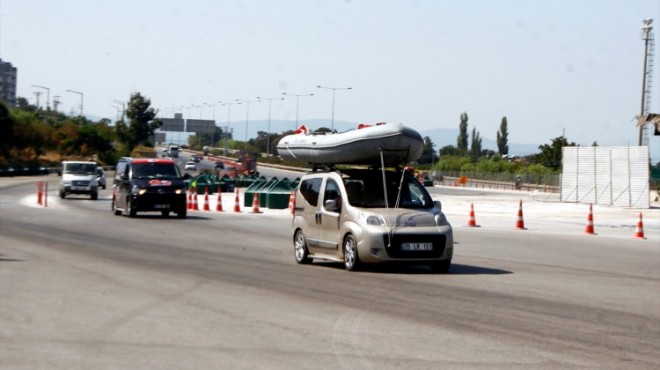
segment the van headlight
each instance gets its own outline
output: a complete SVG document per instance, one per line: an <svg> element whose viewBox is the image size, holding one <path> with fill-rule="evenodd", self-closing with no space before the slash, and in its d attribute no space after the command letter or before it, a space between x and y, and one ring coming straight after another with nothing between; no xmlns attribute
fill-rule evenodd
<svg viewBox="0 0 660 370"><path fill-rule="evenodd" d="M434 218L436 226L448 226L449 224L449 223L444 214L445 213L440 212L440 213L434 215Z"/></svg>
<svg viewBox="0 0 660 370"><path fill-rule="evenodd" d="M146 189L144 188L140 188L136 186L135 185L132 189L132 194L135 195L142 195L146 193Z"/></svg>
<svg viewBox="0 0 660 370"><path fill-rule="evenodd" d="M360 212L358 216L361 223L373 226L385 226L385 222L384 218L380 215L372 214L361 212Z"/></svg>
<svg viewBox="0 0 660 370"><path fill-rule="evenodd" d="M184 193L184 189L180 188L179 188L175 190L175 193L178 194L182 194Z"/></svg>

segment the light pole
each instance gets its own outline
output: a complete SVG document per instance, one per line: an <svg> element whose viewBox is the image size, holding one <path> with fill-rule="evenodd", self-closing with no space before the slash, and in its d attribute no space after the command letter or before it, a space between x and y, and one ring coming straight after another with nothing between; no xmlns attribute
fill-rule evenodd
<svg viewBox="0 0 660 370"><path fill-rule="evenodd" d="M46 90L47 94L47 100L46 107L47 109L45 110L50 110L50 104L49 106L50 100L50 89L47 87L36 85L32 85L33 87L42 89Z"/></svg>
<svg viewBox="0 0 660 370"><path fill-rule="evenodd" d="M113 100L114 103L119 104L122 106L122 112L121 119L123 123L125 120L126 103L122 101L118 100Z"/></svg>
<svg viewBox="0 0 660 370"><path fill-rule="evenodd" d="M224 102L220 101L218 102L222 104L228 106L228 116L227 121L226 130L223 136L224 136L223 151L223 155L227 155L227 136L229 133L230 121L231 105L237 104L239 105L243 103L239 102Z"/></svg>
<svg viewBox="0 0 660 370"><path fill-rule="evenodd" d="M71 90L67 90L67 92L69 92L80 95L80 116L83 117L83 93L78 91Z"/></svg>
<svg viewBox="0 0 660 370"><path fill-rule="evenodd" d="M271 115L271 109L272 101L275 100L285 100L285 98L273 98L257 97L257 99L267 100L269 101L268 118L267 138L266 147L267 150L267 154L270 154L270 135Z"/></svg>
<svg viewBox="0 0 660 370"><path fill-rule="evenodd" d="M334 119L335 99L335 94L336 90L350 90L353 88L351 87L327 87L319 85L317 85L317 88L327 89L332 90L332 104L331 127L331 131L334 131Z"/></svg>
<svg viewBox="0 0 660 370"><path fill-rule="evenodd" d="M246 103L246 115L245 136L245 149L247 149L248 141L247 139L248 135L249 112L250 103L253 102L260 102L262 101L258 99L252 100L246 100L236 99L237 102L242 102Z"/></svg>
<svg viewBox="0 0 660 370"><path fill-rule="evenodd" d="M311 96L315 95L313 93L307 94L295 94L283 92L283 95L288 95L297 97L296 98L296 121L294 129L294 132L298 127L298 122L299 104L299 98L302 96Z"/></svg>
<svg viewBox="0 0 660 370"><path fill-rule="evenodd" d="M643 70L642 93L640 116L641 117L646 114L650 104L647 100L647 81L650 82L651 72L647 73L647 69L649 60L649 54L653 39L652 27L653 19L644 19L642 29L642 38L645 44ZM644 145L644 141L649 139L645 135L646 122L640 125L639 132L638 145L640 146Z"/></svg>

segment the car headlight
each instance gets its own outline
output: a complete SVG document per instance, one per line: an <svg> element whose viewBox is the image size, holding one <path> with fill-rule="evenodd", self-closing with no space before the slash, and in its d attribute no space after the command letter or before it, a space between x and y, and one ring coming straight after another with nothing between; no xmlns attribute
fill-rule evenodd
<svg viewBox="0 0 660 370"><path fill-rule="evenodd" d="M374 226L385 226L385 222L384 218L380 215L366 213L360 212L358 216L361 223Z"/></svg>
<svg viewBox="0 0 660 370"><path fill-rule="evenodd" d="M434 217L436 226L448 226L449 224L449 223L444 214L442 212L437 214L436 213Z"/></svg>
<svg viewBox="0 0 660 370"><path fill-rule="evenodd" d="M180 189L176 189L175 192L177 194L182 194L184 193L184 189L182 188L178 188Z"/></svg>
<svg viewBox="0 0 660 370"><path fill-rule="evenodd" d="M135 195L142 195L146 193L146 189L137 187L138 186L134 186L132 189L132 194Z"/></svg>

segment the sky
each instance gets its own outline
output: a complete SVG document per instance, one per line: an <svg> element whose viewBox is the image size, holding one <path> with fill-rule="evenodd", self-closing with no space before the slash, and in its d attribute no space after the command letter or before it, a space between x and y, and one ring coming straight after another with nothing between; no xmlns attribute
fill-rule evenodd
<svg viewBox="0 0 660 370"><path fill-rule="evenodd" d="M158 0L0 0L0 58L18 68L18 94L36 104L35 91L43 92L39 104L45 105L45 88L62 102L58 110L77 115L82 95L67 90L82 92L84 114L116 119L118 102L126 102L134 91L148 97L163 118L180 111L187 118L215 119L220 127L230 112L219 101L252 100L259 97L287 99L231 107L231 122L268 119L283 120L331 119L358 123L399 122L421 131L439 128L458 128L461 113L468 113L470 134L475 127L482 138L494 139L504 115L508 120L509 142L542 145L561 135L580 145L637 145L639 131L634 117L640 113L644 47L641 37L642 18L654 18L655 36L660 26L660 1L656 0L444 0L200 0L180 1ZM650 113L660 113L660 38L656 38ZM652 151L660 147L660 136L650 137ZM297 98L290 94L315 94Z"/></svg>

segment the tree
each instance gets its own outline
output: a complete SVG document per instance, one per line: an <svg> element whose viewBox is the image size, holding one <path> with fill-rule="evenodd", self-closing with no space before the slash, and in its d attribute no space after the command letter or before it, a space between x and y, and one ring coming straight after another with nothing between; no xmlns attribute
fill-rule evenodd
<svg viewBox="0 0 660 370"><path fill-rule="evenodd" d="M459 151L455 146L451 145L446 145L439 150L439 153L441 157L450 156L458 156L460 155Z"/></svg>
<svg viewBox="0 0 660 370"><path fill-rule="evenodd" d="M153 135L154 131L162 125L162 122L156 118L158 112L151 107L150 99L144 97L138 92L132 94L129 100L126 112L129 123L125 133L118 124L118 135L125 140L125 143L129 152L139 145L144 145L153 147L153 144L148 141L149 136Z"/></svg>
<svg viewBox="0 0 660 370"><path fill-rule="evenodd" d="M500 127L496 138L498 149L498 153L501 155L508 155L509 148L508 143L508 124L506 116L504 116L501 121Z"/></svg>
<svg viewBox="0 0 660 370"><path fill-rule="evenodd" d="M457 148L460 153L466 154L468 149L468 132L467 134L468 126L468 115L464 111L461 115L461 121L459 125L459 135L457 139Z"/></svg>
<svg viewBox="0 0 660 370"><path fill-rule="evenodd" d="M437 161L437 157L435 154L434 148L435 144L434 144L429 136L426 136L422 139L424 140L423 149L422 153L418 161L419 164L433 163Z"/></svg>
<svg viewBox="0 0 660 370"><path fill-rule="evenodd" d="M478 131L476 131L476 127L474 127L472 132L472 136L470 148L470 157L475 161L480 157L482 150L482 140Z"/></svg>
<svg viewBox="0 0 660 370"><path fill-rule="evenodd" d="M577 145L573 142L569 143L564 136L561 136L553 139L550 145L546 144L539 146L541 152L535 155L535 161L540 164L550 168L557 169L561 167L562 157L562 148L566 146L573 146Z"/></svg>
<svg viewBox="0 0 660 370"><path fill-rule="evenodd" d="M4 102L0 101L0 137L2 137L2 140L0 140L0 156L7 156L13 146L14 130L15 122L10 115L9 109L7 107Z"/></svg>

